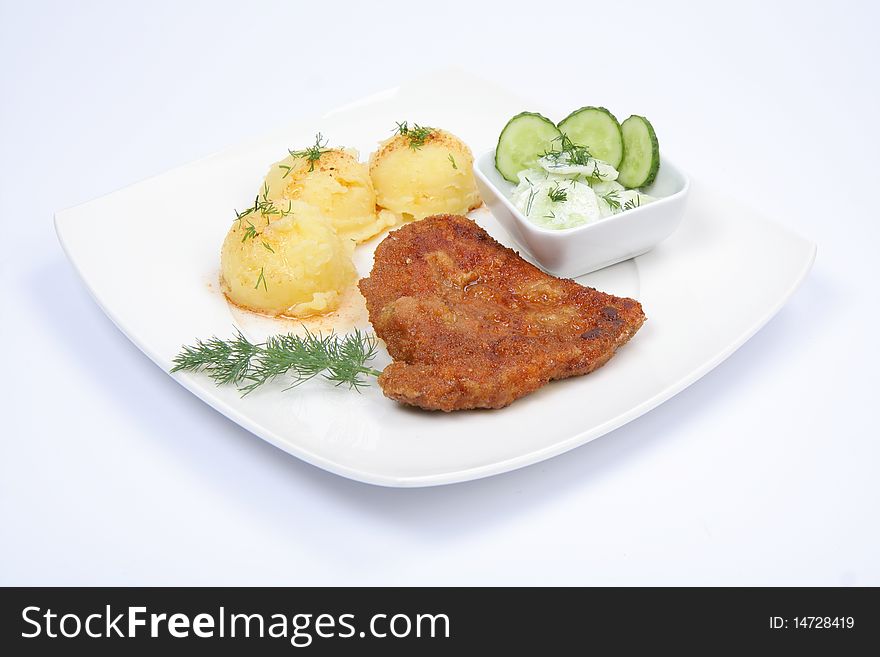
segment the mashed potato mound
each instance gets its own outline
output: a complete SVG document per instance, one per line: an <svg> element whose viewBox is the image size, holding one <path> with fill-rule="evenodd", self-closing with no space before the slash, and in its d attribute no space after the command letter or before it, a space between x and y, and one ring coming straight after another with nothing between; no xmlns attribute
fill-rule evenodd
<svg viewBox="0 0 880 657"><path fill-rule="evenodd" d="M341 149L324 149L315 161L305 156L291 155L272 165L265 179L265 186L268 190L268 198L281 205L287 201L301 201L317 208L329 219L341 238L362 242L380 233L394 222L394 218L377 214L375 194L367 166L357 160L357 152Z"/></svg>
<svg viewBox="0 0 880 657"><path fill-rule="evenodd" d="M381 144L379 149L371 156L369 170L379 206L400 216L405 220L420 219L430 215L443 213L463 214L479 206L481 202L473 176L473 156L468 146L451 133L438 129L430 129L430 133L419 146L406 134L398 134Z"/></svg>
<svg viewBox="0 0 880 657"><path fill-rule="evenodd" d="M331 224L318 209L300 201L292 201L271 212L252 211L234 222L224 242L221 252L221 285L228 298L237 305L267 314L300 317L331 312L339 307L341 294L357 277L351 258L354 242L338 235Z"/></svg>

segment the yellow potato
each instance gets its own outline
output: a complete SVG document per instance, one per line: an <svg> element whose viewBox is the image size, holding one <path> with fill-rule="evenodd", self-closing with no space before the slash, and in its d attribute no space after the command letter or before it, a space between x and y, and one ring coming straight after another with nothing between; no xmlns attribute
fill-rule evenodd
<svg viewBox="0 0 880 657"><path fill-rule="evenodd" d="M281 206L269 206L274 212L251 211L234 222L224 242L221 252L221 284L224 292L231 301L243 307L273 315L300 317L331 312L339 307L341 293L357 278L351 258L353 241L339 237L330 223L316 208L300 201L292 201Z"/></svg>
<svg viewBox="0 0 880 657"><path fill-rule="evenodd" d="M405 220L420 219L430 215L444 213L463 214L479 206L481 202L473 176L473 156L467 145L450 133L437 129L430 129L422 144L412 140L413 133L396 135L383 143L371 157L369 170L379 206L399 215Z"/></svg>
<svg viewBox="0 0 880 657"><path fill-rule="evenodd" d="M288 200L305 202L319 209L323 215L329 219L340 237L362 242L381 232L393 222L393 218L377 216L375 195L367 166L357 160L357 152L341 149L322 150L318 159L311 160L305 155L299 157L292 155L272 165L265 179L264 188L268 188L268 198L281 205Z"/></svg>

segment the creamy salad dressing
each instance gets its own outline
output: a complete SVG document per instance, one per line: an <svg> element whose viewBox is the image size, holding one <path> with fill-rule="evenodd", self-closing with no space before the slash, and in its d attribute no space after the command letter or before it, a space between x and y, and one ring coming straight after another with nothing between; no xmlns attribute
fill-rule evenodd
<svg viewBox="0 0 880 657"><path fill-rule="evenodd" d="M519 183L512 192L512 202L530 221L545 228L560 229L572 228L592 223L606 217L652 202L656 199L635 189L627 189L616 181L619 173L611 165L598 159L588 158L582 163L572 163L567 153L553 156L545 156L538 159L539 168L524 170L518 175Z"/></svg>

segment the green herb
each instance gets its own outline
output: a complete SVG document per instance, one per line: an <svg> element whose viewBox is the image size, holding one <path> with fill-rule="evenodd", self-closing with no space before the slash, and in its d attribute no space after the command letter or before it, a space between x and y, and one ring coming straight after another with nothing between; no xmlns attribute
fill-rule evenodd
<svg viewBox="0 0 880 657"><path fill-rule="evenodd" d="M256 282L254 289L258 289L262 281L265 291L268 291L267 283L264 274L264 267L261 267L260 273Z"/></svg>
<svg viewBox="0 0 880 657"><path fill-rule="evenodd" d="M316 134L315 144L303 150L295 151L288 149L289 154L296 158L305 158L309 164L309 172L314 171L315 162L319 160L322 154L330 150L326 148L328 142L323 137L320 132ZM286 178L291 172L294 167L286 165L279 165L280 168L287 169L282 178Z"/></svg>
<svg viewBox="0 0 880 657"><path fill-rule="evenodd" d="M609 206L613 210L620 210L621 205L618 190L613 190L605 194L600 196Z"/></svg>
<svg viewBox="0 0 880 657"><path fill-rule="evenodd" d="M452 168L456 170L458 169L456 162L452 154L451 153L447 156L452 165Z"/></svg>
<svg viewBox="0 0 880 657"><path fill-rule="evenodd" d="M247 219L247 225L244 230L244 234L241 240L243 244L247 239L253 239L259 234L251 221Z"/></svg>
<svg viewBox="0 0 880 657"><path fill-rule="evenodd" d="M623 206L623 210L629 210L634 209L640 206L640 198L638 192L634 197L625 202Z"/></svg>
<svg viewBox="0 0 880 657"><path fill-rule="evenodd" d="M537 190L532 187L529 193L529 197L527 201L525 215L530 215L533 202L537 194Z"/></svg>
<svg viewBox="0 0 880 657"><path fill-rule="evenodd" d="M274 201L268 199L269 188L265 183L261 195L257 195L254 201L254 205L241 212L235 210L236 217L234 221L237 221L241 225L242 219L250 215L260 214L266 221L267 225L270 223L273 216L283 217L292 214L292 203L288 200L288 205L286 209L279 208ZM260 234L253 226L252 222L248 220L249 227L245 227L246 235L242 242L249 237L252 238ZM248 235L253 227L254 234Z"/></svg>
<svg viewBox="0 0 880 657"><path fill-rule="evenodd" d="M344 336L315 334L306 330L304 337L291 334L270 337L263 343L251 343L239 330L234 338L225 341L215 337L205 341L199 340L193 345L183 347L173 361L172 372L186 371L207 373L217 385L234 384L246 395L262 385L283 376L290 377L289 389L320 375L337 385L346 385L357 390L368 384L367 376L379 376L381 371L368 367L367 363L375 357L377 350L377 339L358 330Z"/></svg>
<svg viewBox="0 0 880 657"><path fill-rule="evenodd" d="M553 142L558 141L560 145L558 149L546 150L542 157L548 158L553 164L560 165L579 165L584 166L589 164L592 159L589 149L586 146L575 144L564 132L560 137L554 138Z"/></svg>
<svg viewBox="0 0 880 657"><path fill-rule="evenodd" d="M274 249L265 241L262 241L262 244L264 248L273 253L275 253Z"/></svg>
<svg viewBox="0 0 880 657"><path fill-rule="evenodd" d="M548 195L552 203L553 202L563 202L567 200L567 190L561 188L559 182L556 182L553 188L548 190Z"/></svg>
<svg viewBox="0 0 880 657"><path fill-rule="evenodd" d="M408 138L410 148L416 150L422 147L425 143L436 131L434 128L414 124L410 128L407 121L396 123L397 127L395 132L400 135Z"/></svg>

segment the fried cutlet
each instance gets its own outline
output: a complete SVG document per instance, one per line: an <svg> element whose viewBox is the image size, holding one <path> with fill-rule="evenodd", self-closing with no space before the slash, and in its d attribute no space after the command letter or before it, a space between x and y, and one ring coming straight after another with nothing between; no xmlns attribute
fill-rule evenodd
<svg viewBox="0 0 880 657"><path fill-rule="evenodd" d="M394 360L378 379L386 397L424 409L448 411L479 408L501 408L553 380L589 373L607 362L617 349L633 336L645 320L641 305L635 300L613 296L547 274L497 242L472 220L458 215L435 215L394 230L377 247L370 276L359 281L373 327Z"/></svg>

